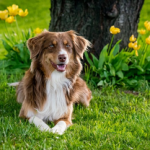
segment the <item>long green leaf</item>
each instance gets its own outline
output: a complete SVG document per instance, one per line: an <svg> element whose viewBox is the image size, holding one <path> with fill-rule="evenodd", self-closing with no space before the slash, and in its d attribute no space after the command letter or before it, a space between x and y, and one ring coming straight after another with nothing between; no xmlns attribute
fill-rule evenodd
<svg viewBox="0 0 150 150"><path fill-rule="evenodd" d="M94 65L92 61L89 57L88 53L85 51L84 54L86 59L91 66L95 66Z"/></svg>
<svg viewBox="0 0 150 150"><path fill-rule="evenodd" d="M105 61L107 60L108 54L107 49L108 51L108 44L105 46L104 47L101 52L99 56L99 59L98 68L102 69Z"/></svg>
<svg viewBox="0 0 150 150"><path fill-rule="evenodd" d="M98 62L99 62L97 58L91 53L94 65L98 70Z"/></svg>
<svg viewBox="0 0 150 150"><path fill-rule="evenodd" d="M119 51L120 47L119 44L121 41L120 39L114 46L110 52L109 58L109 62L111 62L114 57Z"/></svg>
<svg viewBox="0 0 150 150"><path fill-rule="evenodd" d="M113 66L109 63L108 65L109 65L110 70L110 74L113 76L115 76L115 70Z"/></svg>
<svg viewBox="0 0 150 150"><path fill-rule="evenodd" d="M2 40L2 43L4 47L7 51L8 53L12 50L14 49L4 40Z"/></svg>
<svg viewBox="0 0 150 150"><path fill-rule="evenodd" d="M118 71L116 74L119 76L117 77L121 77L119 78L123 79L124 75L122 71Z"/></svg>

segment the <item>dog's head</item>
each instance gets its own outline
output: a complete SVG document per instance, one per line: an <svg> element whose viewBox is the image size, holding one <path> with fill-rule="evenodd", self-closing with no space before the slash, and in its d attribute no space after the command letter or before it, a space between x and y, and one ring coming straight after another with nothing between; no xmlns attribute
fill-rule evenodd
<svg viewBox="0 0 150 150"><path fill-rule="evenodd" d="M38 61L47 68L52 67L50 68L55 69L60 72L63 72L67 70L67 65L68 67L71 62L75 62L75 63L79 60L83 58L83 54L89 45L90 47L90 42L84 38L80 36L78 36L75 32L71 30L72 31L62 32L51 32L45 31L39 35L35 37L28 40L27 45L30 51L30 57L32 60L32 62L36 60L37 61ZM34 68L31 69L34 70Z"/></svg>

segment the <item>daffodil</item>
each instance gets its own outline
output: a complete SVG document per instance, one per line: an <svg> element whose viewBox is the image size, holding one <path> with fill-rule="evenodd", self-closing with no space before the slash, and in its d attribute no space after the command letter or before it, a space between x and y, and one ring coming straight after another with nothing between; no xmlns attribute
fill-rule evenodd
<svg viewBox="0 0 150 150"><path fill-rule="evenodd" d="M132 42L136 41L136 37L135 39L134 35L131 35L131 37L129 39L130 42Z"/></svg>
<svg viewBox="0 0 150 150"><path fill-rule="evenodd" d="M24 17L28 15L28 10L26 8L24 12L22 9L19 9L19 14L18 12L19 16Z"/></svg>
<svg viewBox="0 0 150 150"><path fill-rule="evenodd" d="M149 21L146 21L145 20L144 25L149 32L150 30L150 22Z"/></svg>
<svg viewBox="0 0 150 150"><path fill-rule="evenodd" d="M18 5L13 4L12 6L7 7L8 11L9 11L9 15L14 16L16 16L17 15L19 10Z"/></svg>
<svg viewBox="0 0 150 150"><path fill-rule="evenodd" d="M146 43L146 44L150 45L150 35L149 37L145 39Z"/></svg>
<svg viewBox="0 0 150 150"><path fill-rule="evenodd" d="M137 31L142 35L144 35L146 32L146 30L142 29Z"/></svg>
<svg viewBox="0 0 150 150"><path fill-rule="evenodd" d="M148 21L145 21L144 24L145 27L147 27L148 23Z"/></svg>
<svg viewBox="0 0 150 150"><path fill-rule="evenodd" d="M118 28L113 27L115 26L111 26L110 29L110 33L112 34L116 34L120 33L120 29Z"/></svg>
<svg viewBox="0 0 150 150"><path fill-rule="evenodd" d="M5 11L0 11L0 19L5 20L8 16L8 10L3 10Z"/></svg>
<svg viewBox="0 0 150 150"><path fill-rule="evenodd" d="M137 41L133 43L133 48L134 50L138 50L141 46L140 44L138 47Z"/></svg>
<svg viewBox="0 0 150 150"><path fill-rule="evenodd" d="M11 17L8 17L5 21L9 23L12 23L16 21L14 18L14 16L9 16Z"/></svg>
<svg viewBox="0 0 150 150"><path fill-rule="evenodd" d="M33 32L33 33L38 34L40 34L43 30L39 28L36 28Z"/></svg>
<svg viewBox="0 0 150 150"><path fill-rule="evenodd" d="M129 48L133 48L134 44L135 43L130 42L128 45Z"/></svg>
<svg viewBox="0 0 150 150"><path fill-rule="evenodd" d="M138 56L138 52L137 51L141 46L142 45L137 45L137 41L133 43L133 48L135 51L135 55Z"/></svg>

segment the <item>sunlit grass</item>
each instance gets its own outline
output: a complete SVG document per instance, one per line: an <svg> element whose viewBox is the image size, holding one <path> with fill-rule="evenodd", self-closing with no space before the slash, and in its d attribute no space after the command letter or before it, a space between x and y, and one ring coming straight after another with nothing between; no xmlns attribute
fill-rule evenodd
<svg viewBox="0 0 150 150"><path fill-rule="evenodd" d="M0 149L47 149L62 150L66 149L81 150L85 149L90 150L102 149L106 150L115 149L137 149L142 150L144 149L149 150L150 148L150 92L148 88L141 88L142 92L131 94L126 93L122 90L110 87L106 87L102 89L97 89L90 87L93 93L93 98L89 108L85 108L79 105L74 106L73 121L74 125L68 128L64 135L60 136L50 133L43 133L23 119L18 118L20 108L20 104L16 103L15 88L8 87L7 83L18 81L20 80L22 75L15 75L7 76L4 74L0 73ZM48 28L50 19L49 14L49 0L44 1L40 0L39 1L33 0L27 1L15 0L13 3L17 4L23 9L27 8L29 11L29 15L23 19L18 17L19 27L25 29L30 27L34 28L38 27L43 28ZM145 0L145 3L141 12L140 19L139 28L144 28L143 22L149 19L150 12L149 8L150 4L149 0ZM4 9L11 4L12 6L12 0L3 1L0 1L0 9ZM5 33L5 29L2 23L0 23L0 34ZM0 56L2 53L2 45L0 45ZM7 29L11 30L16 26L12 26ZM54 124L48 124L52 127Z"/></svg>
<svg viewBox="0 0 150 150"><path fill-rule="evenodd" d="M43 133L33 126L28 123L28 121L18 118L19 111L21 106L16 101L15 88L9 87L7 85L8 82L18 81L21 77L21 75L14 75L7 78L5 74L0 74L0 117L0 149L42 149L70 149L94 149L92 150L101 149L146 149L150 149L150 143L149 145L150 135L150 100L149 102L150 95L150 91L146 90L142 93L128 94L121 90L110 87L108 87L101 89L94 89L93 87L89 87L93 90L93 98L89 108L84 108L83 106L79 105L74 106L73 121L74 125L68 128L64 135L60 136L50 133ZM49 124L51 128L54 124Z"/></svg>

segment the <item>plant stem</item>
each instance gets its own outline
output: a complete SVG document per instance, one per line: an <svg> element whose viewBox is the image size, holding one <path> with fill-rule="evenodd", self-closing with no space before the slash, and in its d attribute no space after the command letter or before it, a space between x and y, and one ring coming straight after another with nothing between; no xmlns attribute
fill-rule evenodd
<svg viewBox="0 0 150 150"><path fill-rule="evenodd" d="M146 44L143 51L145 54L146 50L147 52L148 44Z"/></svg>
<svg viewBox="0 0 150 150"><path fill-rule="evenodd" d="M114 34L111 39L111 41L109 45L108 52L108 56L110 54L111 48L112 43L114 38Z"/></svg>
<svg viewBox="0 0 150 150"><path fill-rule="evenodd" d="M11 35L7 27L6 22L5 23L5 27L7 31L8 35L10 39L9 41L13 46L13 44L12 40ZM6 38L6 35L5 36Z"/></svg>
<svg viewBox="0 0 150 150"><path fill-rule="evenodd" d="M15 18L16 22L15 20L16 23L18 35L18 37L20 32L18 31L20 31L17 20L17 19L16 15Z"/></svg>

